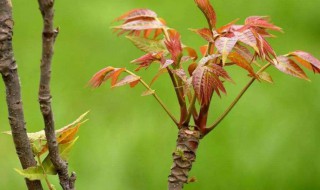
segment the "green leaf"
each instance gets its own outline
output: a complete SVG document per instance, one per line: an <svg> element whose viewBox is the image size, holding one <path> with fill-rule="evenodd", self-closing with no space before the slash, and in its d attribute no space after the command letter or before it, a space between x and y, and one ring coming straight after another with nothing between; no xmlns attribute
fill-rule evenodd
<svg viewBox="0 0 320 190"><path fill-rule="evenodd" d="M148 39L143 37L135 36L126 36L137 48L147 53L159 52L166 51L166 49L162 40L156 40Z"/></svg>
<svg viewBox="0 0 320 190"><path fill-rule="evenodd" d="M258 75L260 79L264 81L272 84L273 82L273 80L271 76L269 76L271 75L266 72L261 72L263 73L259 73Z"/></svg>
<svg viewBox="0 0 320 190"><path fill-rule="evenodd" d="M141 95L141 96L145 96L152 95L155 93L155 90L147 89L149 90L144 91Z"/></svg>
<svg viewBox="0 0 320 190"><path fill-rule="evenodd" d="M68 143L64 144L60 144L59 147L59 152L62 159L67 160L68 160L69 154L75 143L79 137L77 137L72 141ZM47 156L42 163L43 166L46 173L47 174L53 175L57 174L57 173L54 166L51 161L49 155L47 155Z"/></svg>
<svg viewBox="0 0 320 190"><path fill-rule="evenodd" d="M74 140L69 143L59 145L59 150L61 158L65 160L68 160L70 151L71 151L75 143L78 139L80 137L76 137Z"/></svg>
<svg viewBox="0 0 320 190"><path fill-rule="evenodd" d="M24 177L29 179L30 180L41 180L45 178L44 172L43 171L41 167L39 166L35 166L37 167L30 167L26 169L22 170L18 169L14 169L15 171Z"/></svg>

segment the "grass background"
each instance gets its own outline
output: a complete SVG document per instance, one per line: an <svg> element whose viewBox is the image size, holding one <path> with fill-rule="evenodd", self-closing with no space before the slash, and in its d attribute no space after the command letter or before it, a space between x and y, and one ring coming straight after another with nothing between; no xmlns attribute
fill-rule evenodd
<svg viewBox="0 0 320 190"><path fill-rule="evenodd" d="M134 68L129 62L143 54L123 37L117 38L109 28L114 18L131 9L138 8L150 8L167 20L169 26L177 29L182 35L183 42L196 48L206 43L187 29L204 27L207 23L192 0L156 0L152 1L140 0L94 1L70 0L68 1L56 1L55 22L61 30L56 42L52 77L53 110L55 115L56 127L61 127L71 122L85 111L90 110L89 120L79 131L80 138L71 154L70 169L77 172L78 178L76 185L78 190L96 189L121 190L127 189L134 190L148 189L157 190L166 189L166 183L172 161L171 153L174 149L177 130L152 97L141 97L142 86L133 90L127 87L112 90L106 85L96 90L86 88L87 82L95 72L106 66ZM245 95L236 107L212 134L201 142L198 153L191 175L197 177L199 182L185 186L186 190L199 189L208 189L267 190L271 189L312 190L320 189L320 120L319 115L320 77L308 71L312 83L304 81L283 74L271 67L268 71L273 75L274 85L256 82ZM278 54L283 54L298 49L310 52L319 58L320 24L319 0L272 0L266 1L244 0L231 0L227 1L212 1L216 10L219 27L236 18L243 19L251 15L270 15L274 23L282 27L286 34L277 34L278 38L272 39L271 43ZM43 129L43 123L37 100L42 24L37 1L14 0L14 49L22 85L22 95L28 131L37 131ZM11 138L0 134L0 189L12 190L26 189L23 179L12 169L20 167ZM209 121L213 121L233 99L248 80L244 71L236 68L230 70L230 74L237 84L227 84L228 95L221 99L214 97L212 111ZM169 81L167 77L161 77L154 87L165 102L175 114L179 112L172 87L166 85ZM0 82L0 131L10 130L7 118L4 84ZM140 72L146 79L150 79L158 69L155 65L149 72ZM60 189L56 176L49 179Z"/></svg>

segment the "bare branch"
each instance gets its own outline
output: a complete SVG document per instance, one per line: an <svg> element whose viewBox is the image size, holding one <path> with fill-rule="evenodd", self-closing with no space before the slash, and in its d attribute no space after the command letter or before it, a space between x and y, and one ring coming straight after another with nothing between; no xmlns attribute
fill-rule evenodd
<svg viewBox="0 0 320 190"><path fill-rule="evenodd" d="M59 154L59 148L56 140L53 114L51 104L50 82L51 76L51 66L53 54L53 48L56 37L58 33L58 30L54 29L53 23L54 13L54 0L38 0L38 1L44 24L42 36L42 51L41 70L41 74L39 90L39 99L40 107L43 117L45 125L45 132L47 140L49 152L50 159L55 167L59 176L60 184L64 190L70 190L74 189L74 183L76 179L75 174L69 177L68 170L68 166L67 162L62 159Z"/></svg>
<svg viewBox="0 0 320 190"><path fill-rule="evenodd" d="M19 78L17 71L17 66L15 62L12 46L13 25L12 14L12 9L11 0L0 0L0 72L6 87L6 99L8 107L9 119L16 151L23 169L34 166L37 164L34 158L28 137L27 136L25 125L23 109L21 97L21 90ZM26 183L29 190L42 190L42 186L40 181L31 181L26 179Z"/></svg>

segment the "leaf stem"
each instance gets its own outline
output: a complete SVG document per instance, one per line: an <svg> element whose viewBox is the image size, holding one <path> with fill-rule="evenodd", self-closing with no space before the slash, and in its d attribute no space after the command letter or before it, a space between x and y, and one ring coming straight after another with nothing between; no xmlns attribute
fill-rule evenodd
<svg viewBox="0 0 320 190"><path fill-rule="evenodd" d="M178 84L177 82L174 75L170 69L168 68L167 68L170 78L174 87L174 89L176 93L177 98L180 106L180 122L182 123L184 121L188 114L186 103L185 99L184 99L181 91L179 87L180 86L182 85L178 78Z"/></svg>
<svg viewBox="0 0 320 190"><path fill-rule="evenodd" d="M207 127L205 134L203 134L203 138L205 136L211 131L224 119L237 103L240 99L242 96L248 89L256 79L257 78L252 78L241 91L230 105L217 119L208 129ZM257 75L259 74L268 68L271 64L272 63L269 63L264 66L256 73Z"/></svg>
<svg viewBox="0 0 320 190"><path fill-rule="evenodd" d="M148 90L153 91L152 95L166 112L168 115L173 121L178 127L179 125L179 124L177 120L169 110L164 104L163 102L155 92L150 87L142 78L139 78L140 83L148 89ZM125 68L125 72L126 72L131 75L137 76L137 75L130 71L126 69Z"/></svg>
<svg viewBox="0 0 320 190"><path fill-rule="evenodd" d="M192 97L191 102L190 100L190 104L188 109L188 113L186 118L184 122L183 121L183 125L188 125L190 121L191 117L192 114L195 108L196 97L195 93Z"/></svg>
<svg viewBox="0 0 320 190"><path fill-rule="evenodd" d="M169 75L174 87L179 104L180 108L180 122L178 126L178 128L180 128L182 123L184 122L188 114L187 106L186 105L186 101L183 97L183 93L180 87L181 85L182 87L182 81L178 77L176 78L169 68L167 68ZM168 40L169 42L170 38L167 27L162 27L162 30L167 41ZM177 62L178 68L180 65L181 56L180 58ZM174 66L173 68L175 68Z"/></svg>
<svg viewBox="0 0 320 190"><path fill-rule="evenodd" d="M40 156L37 154L37 157L36 155L39 164L41 167L42 168L46 183L49 189L50 190L54 190L52 187L51 183L49 182L48 177L43 166Z"/></svg>

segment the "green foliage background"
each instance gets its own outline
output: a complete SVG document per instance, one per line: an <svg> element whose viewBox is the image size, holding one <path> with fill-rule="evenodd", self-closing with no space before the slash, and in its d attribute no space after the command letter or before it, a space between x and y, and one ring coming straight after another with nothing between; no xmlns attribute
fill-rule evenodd
<svg viewBox="0 0 320 190"><path fill-rule="evenodd" d="M109 28L114 18L133 8L150 8L166 19L169 25L181 32L183 42L196 48L206 43L187 29L205 27L206 21L194 4L193 0L148 0L122 0L112 1L98 0L92 1L76 0L56 1L56 26L60 26L61 31L56 41L52 78L53 106L57 128L69 123L87 110L91 110L88 122L80 128L80 138L70 156L70 168L78 173L77 190L97 189L128 190L139 190L146 189L159 190L166 189L167 179L172 161L171 153L174 149L177 131L171 121L152 97L139 97L144 89L140 87L132 90L128 87L110 90L108 84L96 90L85 87L87 82L95 72L108 65L119 67L135 68L128 62L142 55L129 41L122 37L117 38ZM185 186L187 190L196 189L279 190L288 189L295 190L306 189L311 190L320 189L320 120L319 115L320 77L308 71L312 83L304 81L283 74L270 67L275 84L255 83L235 108L213 133L201 142L196 163L191 173L199 182ZM282 27L286 34L276 34L280 38L272 39L271 43L278 54L282 54L298 49L310 52L319 58L320 24L319 0L271 0L267 1L241 0L217 1L212 1L217 12L218 22L220 26L240 17L242 23L244 18L251 15L270 15L274 23ZM14 49L22 85L23 100L28 131L37 131L44 128L37 100L42 22L36 1L14 0ZM17 189L25 189L24 181L12 168L20 168L11 137L0 134L0 189L12 190ZM220 99L214 96L212 111L210 121L214 120L232 100L249 79L244 71L238 68L230 69L230 74L237 84L227 84L228 95ZM154 86L161 97L174 113L178 113L177 105L172 87L165 85L170 81L164 75ZM7 119L7 111L5 103L5 90L2 81L0 87L0 131L6 131L10 129ZM147 71L140 71L140 75L149 80L157 70L157 65ZM50 180L60 189L56 176Z"/></svg>

